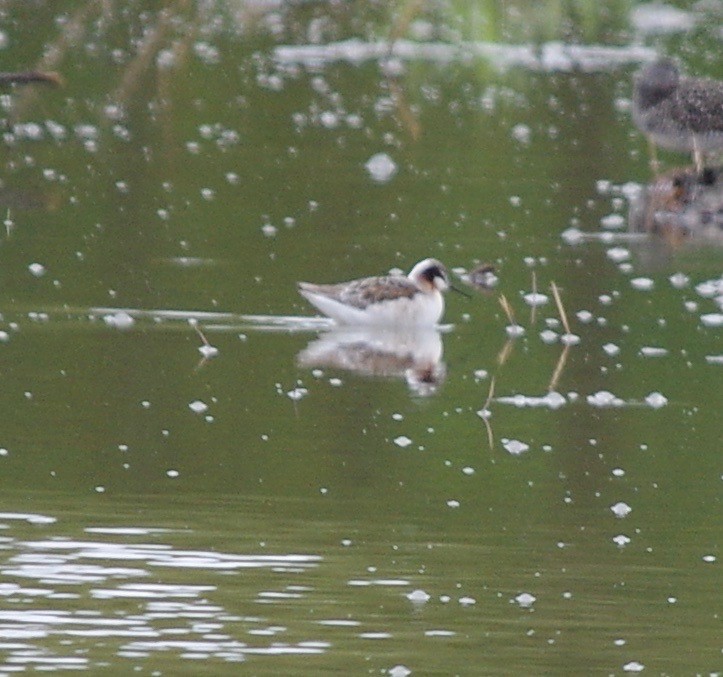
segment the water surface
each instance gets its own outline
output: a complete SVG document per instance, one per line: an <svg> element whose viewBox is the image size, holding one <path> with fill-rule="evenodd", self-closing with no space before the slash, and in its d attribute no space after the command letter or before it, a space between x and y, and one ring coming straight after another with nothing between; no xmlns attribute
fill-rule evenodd
<svg viewBox="0 0 723 677"><path fill-rule="evenodd" d="M2 184L4 231L0 245L1 465L0 671L70 670L235 675L243 662L252 673L527 674L714 673L720 667L720 414L722 254L715 242L630 235L625 227L629 198L650 179L646 143L630 121L630 74L658 51L681 57L688 72L720 78L719 39L708 14L621 3L604 15L591 4L578 16L528 16L467 5L427 14L413 5L393 16L382 6L199 4L138 2L119 8L87 1L29 8L11 2L1 17L6 69L44 68L62 73L63 88L14 88L0 102L11 125L5 133ZM500 280L494 291L449 296L443 330L400 336L334 333L295 292L296 280L330 282L412 266L431 255L460 272L491 262ZM664 154L668 168L688 160ZM400 37L389 57L388 35ZM675 31L659 32L672 15Z"/></svg>

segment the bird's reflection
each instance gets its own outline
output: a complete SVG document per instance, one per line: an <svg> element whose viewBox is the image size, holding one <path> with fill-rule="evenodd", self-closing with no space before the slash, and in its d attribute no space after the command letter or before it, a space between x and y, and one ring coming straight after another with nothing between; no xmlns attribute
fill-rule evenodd
<svg viewBox="0 0 723 677"><path fill-rule="evenodd" d="M629 217L630 231L657 234L674 248L686 242L709 244L723 244L723 167L707 168L703 174L698 174L692 166L674 169L658 176L631 201Z"/></svg>
<svg viewBox="0 0 723 677"><path fill-rule="evenodd" d="M671 256L685 250L692 251L700 247L723 247L723 167L707 168L702 174L698 174L694 167L680 167L660 175L636 195L631 196L628 219L629 233L650 235L632 246L643 269L654 270L669 267Z"/></svg>
<svg viewBox="0 0 723 677"><path fill-rule="evenodd" d="M443 346L440 331L433 327L391 329L364 327L340 327L318 337L297 355L298 366L309 368L333 368L342 369L366 376L394 378L403 378L414 395L429 396L437 392L446 377L446 365L442 362Z"/></svg>

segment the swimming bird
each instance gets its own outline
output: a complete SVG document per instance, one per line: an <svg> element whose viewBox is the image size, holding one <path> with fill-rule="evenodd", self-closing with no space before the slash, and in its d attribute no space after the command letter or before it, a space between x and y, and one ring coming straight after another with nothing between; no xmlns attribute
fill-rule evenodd
<svg viewBox="0 0 723 677"><path fill-rule="evenodd" d="M698 173L703 172L705 155L723 149L723 81L682 76L674 62L667 58L661 58L638 71L634 77L633 100L633 119L638 128L647 135L651 144L653 169L657 172L657 159L655 155L655 144L667 149L692 153Z"/></svg>
<svg viewBox="0 0 723 677"><path fill-rule="evenodd" d="M436 259L429 258L421 261L414 266L408 275L392 275L364 278L336 284L314 284L303 282L298 283L299 293L320 311L340 324L378 326L431 326L437 324L444 311L443 293L450 288L466 296L463 291L452 286L445 266Z"/></svg>

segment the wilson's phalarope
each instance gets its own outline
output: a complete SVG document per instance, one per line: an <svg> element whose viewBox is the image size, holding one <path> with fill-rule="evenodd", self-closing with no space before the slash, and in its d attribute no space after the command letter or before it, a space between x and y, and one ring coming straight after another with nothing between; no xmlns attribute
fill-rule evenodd
<svg viewBox="0 0 723 677"><path fill-rule="evenodd" d="M431 326L437 324L444 311L443 292L450 288L463 294L465 293L452 286L446 268L439 261L430 258L417 263L408 275L393 275L365 278L337 284L321 285L299 282L298 287L301 294L320 311L340 324L379 326Z"/></svg>
<svg viewBox="0 0 723 677"><path fill-rule="evenodd" d="M653 164L657 165L653 144L675 151L692 153L698 174L704 169L704 158L705 154L723 149L723 82L711 79L682 77L672 59L662 58L646 66L634 75L633 108L633 118L635 123L649 138L653 152Z"/></svg>

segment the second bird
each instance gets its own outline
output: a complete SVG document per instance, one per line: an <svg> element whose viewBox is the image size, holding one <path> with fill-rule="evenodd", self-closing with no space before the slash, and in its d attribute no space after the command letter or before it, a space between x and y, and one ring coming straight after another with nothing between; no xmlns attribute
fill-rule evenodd
<svg viewBox="0 0 723 677"><path fill-rule="evenodd" d="M633 118L638 128L647 135L651 143L675 151L692 153L698 172L703 170L705 156L723 150L723 81L701 78L683 77L672 59L663 58L645 66L634 75L633 108ZM653 163L658 163L653 154Z"/></svg>

